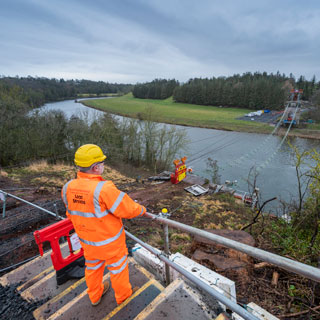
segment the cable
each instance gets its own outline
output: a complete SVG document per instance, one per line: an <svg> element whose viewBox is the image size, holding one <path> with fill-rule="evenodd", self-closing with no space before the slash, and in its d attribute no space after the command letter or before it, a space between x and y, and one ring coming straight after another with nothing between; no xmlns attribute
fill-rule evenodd
<svg viewBox="0 0 320 320"><path fill-rule="evenodd" d="M278 129L280 126L288 108L289 108L290 103L288 103L282 115L282 116L273 130L265 139L259 146L254 149L250 151L246 154L242 156L238 159L233 161L228 162L227 164L232 167L234 165L240 165L242 161L246 159L247 158L249 158L260 150L270 139Z"/></svg>
<svg viewBox="0 0 320 320"><path fill-rule="evenodd" d="M38 255L34 256L23 261L16 264L10 266L3 269L0 269L0 273L4 272L5 271L20 265L25 263L26 262L30 261L40 256L41 255Z"/></svg>
<svg viewBox="0 0 320 320"><path fill-rule="evenodd" d="M189 142L189 144L195 143L207 140L214 138L216 138L224 134L224 132L219 134L218 135L209 137L202 139Z"/></svg>
<svg viewBox="0 0 320 320"><path fill-rule="evenodd" d="M33 241L35 241L35 239L32 239L32 240L25 242L15 247L14 249L6 251L6 252L1 254L0 257L1 257L9 253L10 253L18 248L22 247L23 246L32 242Z"/></svg>
<svg viewBox="0 0 320 320"><path fill-rule="evenodd" d="M197 152L198 155L190 159L189 159L188 163L193 162L196 160L197 160L202 156L200 155L199 157L199 152L200 153L204 151L209 149L208 148L213 146L220 142L221 142L227 138L229 138L228 134L227 136L226 136L220 140L217 140L210 145L211 146L206 146L206 147ZM213 150L217 149L216 148L212 149Z"/></svg>
<svg viewBox="0 0 320 320"><path fill-rule="evenodd" d="M220 142L221 142L230 136L227 135L220 140L215 140L210 146L206 146L206 147L197 152L198 154L208 149L208 148L213 146ZM188 161L192 161L195 159L193 158L192 158ZM198 157L197 155L196 158Z"/></svg>
<svg viewBox="0 0 320 320"><path fill-rule="evenodd" d="M288 103L283 113L281 118L278 122L272 133L256 148L252 150L240 158L232 162L228 163L229 166L238 165L240 165L243 160L252 156L260 150L276 131L280 126L287 111L290 105L290 103ZM282 145L286 138L290 130L295 118L296 114L297 111L300 106L300 103L297 103L293 118L286 133L284 137L276 149L266 161L261 165L257 168L259 173L272 159L276 154ZM267 149L263 151L265 154L269 154L272 150Z"/></svg>
<svg viewBox="0 0 320 320"><path fill-rule="evenodd" d="M219 151L223 149L236 143L242 139L243 138L239 138L228 142L220 146L218 146L213 149L212 149L205 153L200 155L195 158L191 159L188 163L189 164L197 160L199 160L208 155L216 151Z"/></svg>
<svg viewBox="0 0 320 320"><path fill-rule="evenodd" d="M299 105L298 103L289 126L287 130L285 135L276 149L266 161L261 165L256 168L256 171L259 172L266 167L276 154L279 150L287 137L290 130L295 120L296 113L299 107Z"/></svg>
<svg viewBox="0 0 320 320"><path fill-rule="evenodd" d="M15 229L21 225L29 223L33 221L39 222L41 221L41 217L45 218L40 214L35 217L30 218L32 219L22 221L22 222L12 225L14 224L9 225L11 226L7 226L3 229L0 229L1 234L3 232L4 232L9 229L9 230L11 229Z"/></svg>

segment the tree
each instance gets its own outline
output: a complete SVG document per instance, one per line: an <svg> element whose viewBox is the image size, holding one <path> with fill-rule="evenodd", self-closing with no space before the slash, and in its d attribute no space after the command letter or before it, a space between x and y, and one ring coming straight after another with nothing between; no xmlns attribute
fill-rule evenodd
<svg viewBox="0 0 320 320"><path fill-rule="evenodd" d="M313 96L311 97L311 101L316 105L320 107L320 89L318 89L318 90L314 92Z"/></svg>
<svg viewBox="0 0 320 320"><path fill-rule="evenodd" d="M257 72L253 74L248 72L242 75L236 75L227 78L223 77L207 79L195 78L180 86L175 89L173 97L174 101L188 103L205 105L237 107L256 109L268 108L269 109L280 109L286 100L287 88L284 84L288 79L279 73L275 75Z"/></svg>
<svg viewBox="0 0 320 320"><path fill-rule="evenodd" d="M314 161L314 164L310 166L310 170L308 176L312 179L309 188L309 195L307 199L306 199L304 216L301 220L299 224L299 228L303 228L305 227L312 230L312 235L310 241L310 247L312 248L315 244L316 240L320 241L319 236L320 230L320 155L314 148L311 152L311 157Z"/></svg>
<svg viewBox="0 0 320 320"><path fill-rule="evenodd" d="M134 86L133 91L133 95L135 98L148 99L166 99L173 95L175 88L179 86L179 82L173 79L173 80L160 79L156 79L151 82L147 82L142 84L138 84Z"/></svg>

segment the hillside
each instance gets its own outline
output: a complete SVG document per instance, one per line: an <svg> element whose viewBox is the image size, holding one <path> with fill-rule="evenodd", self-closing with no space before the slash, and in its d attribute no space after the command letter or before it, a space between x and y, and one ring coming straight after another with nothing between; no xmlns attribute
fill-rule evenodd
<svg viewBox="0 0 320 320"><path fill-rule="evenodd" d="M255 213L226 194L209 194L199 197L195 197L183 189L189 185L183 181L177 185L173 185L169 182L161 183L147 179L149 173L145 172L138 177L129 177L110 167L106 166L104 178L113 180L118 187L140 203L146 206L149 212L154 213L160 212L162 208L167 208L171 215L171 219L202 229L215 230L238 230L251 222ZM235 281L239 302L244 304L253 301L275 315L302 310L296 303L302 299L307 304L309 281L268 264L263 264L251 258L239 269L239 265L224 267L216 262L211 256L212 249L200 244L187 234L171 228L169 232L171 252L180 252L189 257L196 258L196 253L201 252L208 257L197 261ZM52 201L59 203L59 214L64 216L64 208L61 204L60 195L61 188L65 182L75 176L75 168L65 165L50 165L45 162L40 162L27 167L1 171L0 180L0 189L16 195L33 203L43 204ZM38 254L38 250L32 238L32 231L55 221L44 214L44 218L26 223L29 208L15 200L9 198L7 204L6 218L2 220L1 234L0 259L1 270L8 271L8 267ZM137 220L125 221L128 230L144 241L158 248L163 250L163 236L162 227L146 218ZM270 251L277 252L268 237L269 224L273 221L275 217L263 216L262 220L249 229L257 247ZM13 221L9 218L13 213L16 221L25 221L24 226L15 231L10 230ZM275 287L271 283L275 273L279 274L279 279ZM295 285L295 296L290 295L288 285ZM316 292L314 299L319 300Z"/></svg>

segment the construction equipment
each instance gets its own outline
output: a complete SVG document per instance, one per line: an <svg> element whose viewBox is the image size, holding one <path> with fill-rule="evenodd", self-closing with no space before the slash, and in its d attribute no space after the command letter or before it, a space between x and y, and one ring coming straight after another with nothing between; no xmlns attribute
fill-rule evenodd
<svg viewBox="0 0 320 320"><path fill-rule="evenodd" d="M284 126L288 126L292 123L293 126L298 126L300 121L301 109L301 104L300 99L303 92L302 88L298 90L296 89L292 89L291 92L290 96L290 100L287 105L283 119L282 125Z"/></svg>
<svg viewBox="0 0 320 320"><path fill-rule="evenodd" d="M40 252L41 256L43 255L43 242L49 241L52 249L51 258L53 266L56 271L56 276L57 284L60 285L64 283L68 280L74 278L78 279L83 277L85 268L84 265L83 249L78 246L78 237L74 233L70 237L70 232L74 229L70 219L65 219L42 229L34 232L34 236ZM69 252L70 254L64 258L62 254L59 239L66 236L68 242ZM77 237L73 237L74 234Z"/></svg>
<svg viewBox="0 0 320 320"><path fill-rule="evenodd" d="M175 172L171 174L171 180L172 184L176 184L183 180L186 176L187 168L185 163L187 158L188 157L182 157L184 158L174 160L173 163L175 166Z"/></svg>

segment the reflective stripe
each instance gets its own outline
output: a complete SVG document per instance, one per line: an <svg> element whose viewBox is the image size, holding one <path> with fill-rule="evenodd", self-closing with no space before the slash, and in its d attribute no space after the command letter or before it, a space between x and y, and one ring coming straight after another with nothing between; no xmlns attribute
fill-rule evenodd
<svg viewBox="0 0 320 320"><path fill-rule="evenodd" d="M114 263L106 266L109 268L110 267L116 267L120 266L127 257L127 255L125 255L125 256L121 258L121 259Z"/></svg>
<svg viewBox="0 0 320 320"><path fill-rule="evenodd" d="M121 202L125 194L124 192L120 191L120 193L118 197L114 203L111 209L110 210L111 213L114 213L117 208Z"/></svg>
<svg viewBox="0 0 320 320"><path fill-rule="evenodd" d="M90 241L79 238L84 244L95 246L102 246L110 243L118 239L121 235L124 227L122 225L122 227L117 235L115 236L102 241Z"/></svg>
<svg viewBox="0 0 320 320"><path fill-rule="evenodd" d="M68 210L68 205L66 193L68 184L74 180L70 180L63 188L63 196L66 207L69 214L83 217L88 218L101 218L105 216L109 213L107 210L103 212L101 212L101 210L99 202L99 198L101 190L103 186L103 184L107 181L102 181L98 183L96 188L94 192L93 202L94 204L95 213L89 212L85 212L73 210Z"/></svg>
<svg viewBox="0 0 320 320"><path fill-rule="evenodd" d="M105 261L102 261L102 262L95 266L90 267L86 266L87 270L96 270L100 268L104 265Z"/></svg>
<svg viewBox="0 0 320 320"><path fill-rule="evenodd" d="M141 216L144 210L142 206L141 207L141 211L139 215L137 217Z"/></svg>
<svg viewBox="0 0 320 320"><path fill-rule="evenodd" d="M68 209L68 203L66 194L68 185L70 185L68 184L74 180L71 180L67 182L63 187L63 197L64 203L66 207L67 211Z"/></svg>
<svg viewBox="0 0 320 320"><path fill-rule="evenodd" d="M98 259L96 260L85 260L85 263L90 263L91 264L96 263L104 260L100 260Z"/></svg>
<svg viewBox="0 0 320 320"><path fill-rule="evenodd" d="M90 212L88 212L74 211L68 210L68 213L71 215L75 215L88 218L96 218L96 215Z"/></svg>
<svg viewBox="0 0 320 320"><path fill-rule="evenodd" d="M100 181L97 185L94 192L93 203L94 203L95 215L96 217L101 218L109 214L108 210L106 210L102 212L101 209L99 201L100 194L103 186L106 182L107 181Z"/></svg>
<svg viewBox="0 0 320 320"><path fill-rule="evenodd" d="M116 270L110 270L109 268L109 272L113 274L117 274L123 271L123 269L127 266L128 260L126 260L126 261L122 266L120 269Z"/></svg>
<svg viewBox="0 0 320 320"><path fill-rule="evenodd" d="M107 182L105 181L100 181L97 185L94 191L93 201L95 213L89 212L84 212L72 210L69 210L68 207L67 194L66 196L68 184L74 180L70 180L67 184L64 185L63 190L63 197L66 207L67 210L70 215L74 215L83 217L88 218L101 218L106 216L110 213L108 212L114 213L115 211L118 207L122 200L125 195L125 193L121 191L118 197L112 206L110 210L101 211L101 207L99 201L100 194L104 184ZM140 214L138 215L141 215L143 211L143 207L142 210Z"/></svg>

